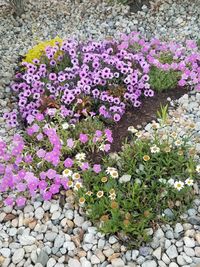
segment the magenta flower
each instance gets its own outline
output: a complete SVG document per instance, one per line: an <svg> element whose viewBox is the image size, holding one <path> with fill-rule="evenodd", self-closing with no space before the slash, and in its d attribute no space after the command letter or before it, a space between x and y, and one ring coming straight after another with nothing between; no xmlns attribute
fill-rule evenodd
<svg viewBox="0 0 200 267"><path fill-rule="evenodd" d="M88 162L83 162L81 166L81 169L84 171L89 169L90 167Z"/></svg>
<svg viewBox="0 0 200 267"><path fill-rule="evenodd" d="M26 202L26 198L25 197L21 197L21 196L17 198L16 201L17 206L20 207L24 206Z"/></svg>
<svg viewBox="0 0 200 267"><path fill-rule="evenodd" d="M101 165L100 164L96 164L93 166L93 170L96 174L97 173L101 172Z"/></svg>
<svg viewBox="0 0 200 267"><path fill-rule="evenodd" d="M74 144L74 142L72 138L68 139L67 140L67 145L69 148L73 148Z"/></svg>
<svg viewBox="0 0 200 267"><path fill-rule="evenodd" d="M13 206L14 205L14 201L13 197L7 197L4 201L5 205L8 206Z"/></svg>
<svg viewBox="0 0 200 267"><path fill-rule="evenodd" d="M89 139L87 134L82 134L82 132L79 136L79 139L84 145Z"/></svg>
<svg viewBox="0 0 200 267"><path fill-rule="evenodd" d="M67 168L71 168L72 167L74 163L72 159L71 158L67 158L64 162L64 166Z"/></svg>

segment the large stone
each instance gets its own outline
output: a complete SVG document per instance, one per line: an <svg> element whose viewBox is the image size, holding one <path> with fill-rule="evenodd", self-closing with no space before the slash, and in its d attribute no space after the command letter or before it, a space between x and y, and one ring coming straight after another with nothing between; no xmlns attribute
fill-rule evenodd
<svg viewBox="0 0 200 267"><path fill-rule="evenodd" d="M15 251L12 257L12 261L14 264L18 264L19 262L23 260L25 253L24 249L22 248L20 248L16 250Z"/></svg>
<svg viewBox="0 0 200 267"><path fill-rule="evenodd" d="M28 235L23 235L19 237L20 244L23 246L30 245L34 244L36 240L35 237Z"/></svg>
<svg viewBox="0 0 200 267"><path fill-rule="evenodd" d="M176 258L178 255L177 249L175 245L171 245L167 250L166 252L169 258L172 259Z"/></svg>
<svg viewBox="0 0 200 267"><path fill-rule="evenodd" d="M43 249L42 249L39 254L37 259L37 263L43 264L42 265L42 266L46 266L47 263L49 259L49 257L45 250Z"/></svg>
<svg viewBox="0 0 200 267"><path fill-rule="evenodd" d="M161 247L159 247L153 252L153 256L155 256L159 261L161 258Z"/></svg>

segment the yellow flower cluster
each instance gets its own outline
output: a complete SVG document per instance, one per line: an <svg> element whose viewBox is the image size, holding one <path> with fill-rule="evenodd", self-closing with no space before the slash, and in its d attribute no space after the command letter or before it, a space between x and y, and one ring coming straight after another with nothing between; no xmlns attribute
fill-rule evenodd
<svg viewBox="0 0 200 267"><path fill-rule="evenodd" d="M52 46L53 47L57 41L58 42L61 44L62 44L63 40L61 38L57 37L54 37L56 38L47 41L41 42L36 45L31 49L29 50L25 56L24 60L22 61L32 63L33 59L37 58L38 59L43 55L46 47L48 46Z"/></svg>

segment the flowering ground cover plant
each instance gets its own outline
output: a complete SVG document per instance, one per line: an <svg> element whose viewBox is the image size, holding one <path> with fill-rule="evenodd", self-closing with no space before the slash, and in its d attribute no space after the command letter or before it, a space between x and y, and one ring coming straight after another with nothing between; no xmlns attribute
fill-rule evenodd
<svg viewBox="0 0 200 267"><path fill-rule="evenodd" d="M41 50L39 45L25 56L26 61L21 62L21 71L16 74L15 81L11 86L18 98L19 115L26 121L29 115L35 115L42 111L44 114L47 106L53 106L61 110L62 114L70 121L74 122L89 114L97 114L101 116L105 119L119 121L122 116L125 112L127 106L139 107L141 103L141 96L152 97L154 94L154 90L161 91L171 87L192 85L199 91L200 71L200 55L197 44L193 41L187 41L185 47L174 42L166 43L160 41L154 38L148 41L141 37L139 33L134 32L127 36L123 34L120 40L105 40L97 42L92 41L87 43L82 43L75 40L71 40L61 41L60 39L41 44ZM13 112L4 116L8 123L12 127L17 125L17 114ZM39 57L31 60L33 55ZM49 44L45 48L44 44Z"/></svg>
<svg viewBox="0 0 200 267"><path fill-rule="evenodd" d="M176 219L191 202L194 196L193 185L198 178L200 173L200 166L195 161L195 148L190 146L189 136L182 137L176 132L169 132L166 128L164 124L154 123L152 128L152 132L139 131L132 127L128 127L133 136L125 143L121 152L112 154L108 157L104 158L104 165L98 175L94 175L89 169L83 174L84 186L78 192L80 204L85 206L88 216L93 222L97 224L104 233L118 233L131 237L131 241L133 246L143 242L149 240L149 236L146 230L150 227L154 227L157 223ZM164 213L166 209L170 209L173 217L167 217ZM192 129L189 121L187 126L189 131Z"/></svg>

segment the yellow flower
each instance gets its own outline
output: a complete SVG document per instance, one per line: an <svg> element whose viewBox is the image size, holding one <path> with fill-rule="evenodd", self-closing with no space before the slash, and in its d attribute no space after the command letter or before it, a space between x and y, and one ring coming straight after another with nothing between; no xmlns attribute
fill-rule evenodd
<svg viewBox="0 0 200 267"><path fill-rule="evenodd" d="M79 199L79 204L82 205L85 203L85 199L86 198L82 197L80 198Z"/></svg>
<svg viewBox="0 0 200 267"><path fill-rule="evenodd" d="M23 61L26 62L33 63L33 60L37 58L38 59L40 59L42 55L46 54L45 53L45 49L47 46L51 46L51 47L55 46L55 43L58 42L61 44L62 44L63 40L61 38L57 37L53 39L48 41L41 42L39 43L27 52ZM62 54L61 50L60 53L61 54Z"/></svg>
<svg viewBox="0 0 200 267"><path fill-rule="evenodd" d="M108 181L108 178L106 177L102 177L101 179L101 183L102 182L104 183Z"/></svg>
<svg viewBox="0 0 200 267"><path fill-rule="evenodd" d="M104 192L102 191L98 191L97 193L97 197L100 198L104 195Z"/></svg>
<svg viewBox="0 0 200 267"><path fill-rule="evenodd" d="M177 137L177 133L176 132L172 132L171 135L172 138L176 138Z"/></svg>
<svg viewBox="0 0 200 267"><path fill-rule="evenodd" d="M176 146L179 146L183 144L184 143L180 140L176 140L175 143Z"/></svg>
<svg viewBox="0 0 200 267"><path fill-rule="evenodd" d="M92 191L88 191L87 190L86 195L90 196L94 193Z"/></svg>
<svg viewBox="0 0 200 267"><path fill-rule="evenodd" d="M80 174L78 173L74 173L72 176L73 181L74 180L76 180L80 179Z"/></svg>
<svg viewBox="0 0 200 267"><path fill-rule="evenodd" d="M150 159L151 158L147 155L144 155L143 158L144 161L149 161Z"/></svg>

